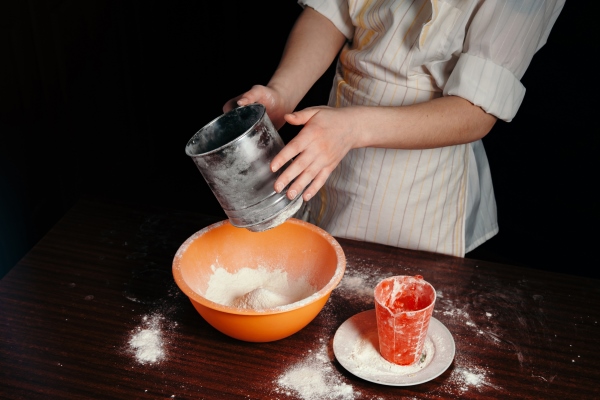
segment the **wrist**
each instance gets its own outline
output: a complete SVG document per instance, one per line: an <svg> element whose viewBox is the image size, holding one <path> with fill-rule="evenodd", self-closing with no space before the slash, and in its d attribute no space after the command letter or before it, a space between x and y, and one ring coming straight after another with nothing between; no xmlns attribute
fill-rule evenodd
<svg viewBox="0 0 600 400"><path fill-rule="evenodd" d="M266 86L270 89L274 91L277 95L279 99L281 107L285 114L292 113L300 101L302 97L298 98L297 91L293 86L289 85L289 80L281 79L273 77Z"/></svg>
<svg viewBox="0 0 600 400"><path fill-rule="evenodd" d="M374 143L372 136L373 130L372 112L374 111L374 107L364 106L350 106L348 108L352 129L352 142L351 146L353 149L365 147L372 147Z"/></svg>

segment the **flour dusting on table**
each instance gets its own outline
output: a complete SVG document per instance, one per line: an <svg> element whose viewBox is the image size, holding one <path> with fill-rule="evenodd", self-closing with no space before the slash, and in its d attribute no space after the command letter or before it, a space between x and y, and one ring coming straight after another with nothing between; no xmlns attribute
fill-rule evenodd
<svg viewBox="0 0 600 400"><path fill-rule="evenodd" d="M374 288L380 281L392 275L393 274L380 274L378 270L372 265L367 264L362 261L351 259L347 260L348 265L352 264L353 269L347 269L343 278L335 291L336 296L341 296L344 300L363 307L368 306L374 306ZM357 266L361 266L361 268L354 268Z"/></svg>
<svg viewBox="0 0 600 400"><path fill-rule="evenodd" d="M176 290L173 288L169 290L167 297L161 299L158 306L139 317L140 319L139 323L129 334L126 341L126 352L133 355L136 362L142 365L157 365L166 360L168 355L168 346L172 344L173 336L177 327L177 322L171 319L177 310L177 306L174 301L177 294Z"/></svg>
<svg viewBox="0 0 600 400"><path fill-rule="evenodd" d="M344 382L343 378L339 372L333 368L332 362L329 357L327 345L323 342L315 353L309 352L309 354L303 361L291 366L280 375L275 382L277 394L282 394L299 396L302 400L354 400L360 393L355 391L352 386Z"/></svg>
<svg viewBox="0 0 600 400"><path fill-rule="evenodd" d="M128 342L131 350L135 355L136 360L142 364L158 362L165 358L164 342L162 330L160 325L163 318L161 315L147 315L142 318L143 321L141 326L137 327Z"/></svg>
<svg viewBox="0 0 600 400"><path fill-rule="evenodd" d="M426 271L421 270L417 271L399 266L396 273L382 273L376 266L376 261L353 257L348 257L347 262L349 268L339 285L333 292L336 304L342 303L353 306L358 309L366 310L374 307L374 301L373 292L376 285L382 280L393 275L412 275L419 274L426 276ZM492 383L491 378L492 373L486 367L471 359L468 353L462 350L467 345L463 338L454 336L457 347L452 370L445 378L438 378L438 385L431 393L437 396L461 395L471 390L482 393L490 389L497 391L503 390ZM487 329L477 325L471 315L469 305L457 305L451 296L436 288L437 299L433 314L453 332L452 325L460 325L465 326L472 330L474 334L484 336L493 343L499 344L500 339ZM496 314L484 309L477 312L482 312L488 322L493 324ZM325 315L331 312L327 307L323 311Z"/></svg>
<svg viewBox="0 0 600 400"><path fill-rule="evenodd" d="M466 350L467 342L455 336L455 340L457 347L455 358L453 363L455 367L448 378L447 378L440 387L441 392L461 394L473 389L479 392L487 388L498 390L502 389L492 384L490 380L490 372L488 368L474 362L470 359ZM498 337L486 330L484 330L474 322L469 312L470 307L467 303L461 307L456 304L452 299L446 297L442 291L438 291L436 305L434 309L434 314L440 318L440 315L452 323L465 326L471 328L474 334L479 335L483 335L493 343L497 344L501 341ZM487 320L492 319L493 315L489 312L483 312ZM479 309L477 312L482 313Z"/></svg>

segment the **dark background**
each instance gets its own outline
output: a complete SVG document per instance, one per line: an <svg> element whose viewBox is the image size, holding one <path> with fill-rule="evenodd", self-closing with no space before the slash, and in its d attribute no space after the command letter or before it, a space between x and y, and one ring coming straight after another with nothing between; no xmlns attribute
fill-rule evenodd
<svg viewBox="0 0 600 400"><path fill-rule="evenodd" d="M271 2L246 2L54 0L11 0L0 4L0 277L4 275L61 217L83 195L194 210L225 217L218 203L184 149L187 140L206 123L221 114L224 102L258 82L265 84L276 66L290 28L301 9L294 0ZM598 186L597 166L598 129L595 123L598 106L594 90L595 65L589 61L599 48L590 1L569 1L544 47L535 57L523 80L527 93L521 109L512 123L499 122L484 140L492 170L499 211L500 234L467 256L599 278L595 252L600 211L593 186ZM331 68L298 108L327 102L332 72ZM286 141L295 134L296 129L286 125L280 132Z"/></svg>

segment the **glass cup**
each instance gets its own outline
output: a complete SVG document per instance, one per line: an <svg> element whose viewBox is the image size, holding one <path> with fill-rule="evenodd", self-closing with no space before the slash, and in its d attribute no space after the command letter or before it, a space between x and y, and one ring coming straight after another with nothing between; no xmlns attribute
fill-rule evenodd
<svg viewBox="0 0 600 400"><path fill-rule="evenodd" d="M423 279L419 274L415 276L395 276L387 278L378 283L374 290L375 305L380 354L386 360L397 365L409 365L419 360L423 349L436 298L436 292L432 285Z"/></svg>

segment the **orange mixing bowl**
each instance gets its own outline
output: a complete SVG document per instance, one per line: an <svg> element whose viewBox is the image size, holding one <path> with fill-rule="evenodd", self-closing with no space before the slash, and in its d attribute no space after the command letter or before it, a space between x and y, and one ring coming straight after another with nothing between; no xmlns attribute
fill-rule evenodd
<svg viewBox="0 0 600 400"><path fill-rule="evenodd" d="M180 246L174 258L172 271L176 284L189 298L196 309L207 322L222 333L237 339L253 342L269 342L287 337L301 330L315 318L327 302L333 289L339 284L345 271L346 261L344 253L338 242L328 233L312 224L291 218L282 224L267 231L255 232L233 226L226 220L211 225L195 233ZM285 306L266 310L255 310L222 305L204 297L216 264L232 275L243 268L266 268L270 270L284 270L290 280L304 279L315 289L315 293L304 299Z"/></svg>

